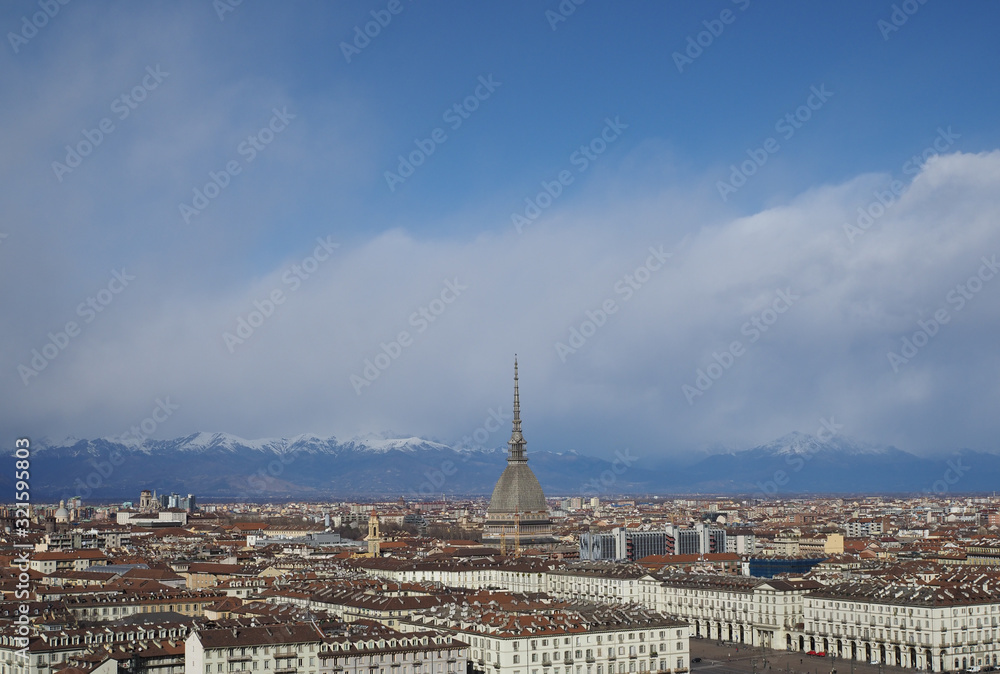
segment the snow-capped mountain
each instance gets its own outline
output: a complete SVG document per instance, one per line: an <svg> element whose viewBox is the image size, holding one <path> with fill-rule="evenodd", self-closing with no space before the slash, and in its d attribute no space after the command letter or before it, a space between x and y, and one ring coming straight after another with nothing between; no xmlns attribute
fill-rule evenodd
<svg viewBox="0 0 1000 674"><path fill-rule="evenodd" d="M759 455L784 456L813 456L820 453L831 454L842 456L883 456L901 451L893 447L863 443L845 436L835 435L825 441L815 436L798 432L792 432L773 441L744 451L753 452Z"/></svg>
<svg viewBox="0 0 1000 674"><path fill-rule="evenodd" d="M39 498L58 499L80 494L89 501L135 499L142 488L195 494L200 497L248 500L303 498L402 496L408 499L490 494L505 465L505 448L459 448L416 437L363 436L347 440L304 434L289 438L245 439L228 433L200 433L170 440L96 439L37 440L32 449L32 492ZM825 439L801 433L791 433L768 443L742 450L711 453L691 461L696 452L672 451L672 458L658 458L653 450L619 451L613 456L598 459L571 450L529 452L530 465L548 495L579 495L727 493L766 497L815 493L925 493L993 491L1000 468L1000 455L964 450L935 458L922 458L893 447L868 444L837 434ZM0 474L0 484L10 479Z"/></svg>
<svg viewBox="0 0 1000 674"><path fill-rule="evenodd" d="M305 434L289 438L245 439L231 434L202 432L175 439L130 441L117 438L49 440L37 441L33 447L33 493L40 497L65 498L79 494L90 499L134 499L142 488L195 494L205 497L238 498L243 500L343 496L403 496L409 499L490 493L505 464L506 448L457 448L417 437L398 438L370 435L340 441L336 438ZM530 453L531 465L550 491L558 493L579 493L586 488L585 481L611 468L611 462L576 454L538 451ZM616 481L621 490L632 490L641 486L623 479Z"/></svg>

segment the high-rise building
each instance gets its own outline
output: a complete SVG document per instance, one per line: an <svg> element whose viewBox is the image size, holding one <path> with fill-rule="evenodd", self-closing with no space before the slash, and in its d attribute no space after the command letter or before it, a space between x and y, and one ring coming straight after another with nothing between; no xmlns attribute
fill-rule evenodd
<svg viewBox="0 0 1000 674"><path fill-rule="evenodd" d="M483 542L494 544L505 542L509 547L553 543L551 520L543 491L536 477L527 464L526 445L521 428L517 360L515 356L514 380L513 427L506 467L497 482L487 511L487 519L483 536Z"/></svg>
<svg viewBox="0 0 1000 674"><path fill-rule="evenodd" d="M600 561L617 560L617 535L612 532L585 532L580 535L579 548L579 559L587 561Z"/></svg>
<svg viewBox="0 0 1000 674"><path fill-rule="evenodd" d="M598 561L602 560L637 561L648 555L691 555L726 552L726 535L725 530L699 522L694 528L687 529L674 525L668 525L663 529L644 530L624 528L616 528L609 532L585 532L580 535L579 555L581 560Z"/></svg>

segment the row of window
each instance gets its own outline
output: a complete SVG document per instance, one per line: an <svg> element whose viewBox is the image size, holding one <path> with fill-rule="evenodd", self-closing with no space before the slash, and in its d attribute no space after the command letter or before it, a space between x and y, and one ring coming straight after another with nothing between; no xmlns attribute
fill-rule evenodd
<svg viewBox="0 0 1000 674"><path fill-rule="evenodd" d="M819 608L854 610L862 611L868 613L887 613L908 615L927 616L931 615L930 609L921 609L893 606L891 612L889 606L884 605L833 601L818 601ZM968 615L994 613L1000 613L1000 603L968 607L952 607L950 615ZM810 602L806 602L806 609L815 608Z"/></svg>
<svg viewBox="0 0 1000 674"><path fill-rule="evenodd" d="M630 661L627 665L623 662L617 665L617 674L633 673L638 672L642 673L650 671L650 667L656 668L656 660L647 662L643 660L638 662ZM598 663L595 668L590 665L586 665L586 674L604 674L604 665ZM578 665L574 668L568 665L565 669L565 674L584 674L584 669L582 665ZM676 658L676 669L680 670L685 668L684 658ZM668 667L666 659L660 659L659 664L659 671L666 671ZM616 670L614 664L607 664L607 674L614 674ZM539 674L539 669L530 669L530 674ZM557 668L552 674L562 674ZM514 674L521 674L521 670L514 670Z"/></svg>
<svg viewBox="0 0 1000 674"><path fill-rule="evenodd" d="M228 662L228 671L224 667L224 663L216 663L216 673L220 674L226 671L231 672L242 671L246 671L246 663L242 662ZM251 670L259 670L260 661L254 660L251 665ZM205 674L212 674L212 663L205 664ZM271 670L271 665L270 660L264 660L263 670ZM316 663L316 657L309 657L309 666L314 667ZM297 660L298 667L303 667L304 659L299 657ZM289 658L287 667L291 667L291 658ZM277 661L274 669L279 669Z"/></svg>
<svg viewBox="0 0 1000 674"><path fill-rule="evenodd" d="M594 657L594 649L586 649L585 656L583 650L576 650L572 655L578 659L585 657L589 659ZM635 646L630 646L628 655L631 656L641 655L646 653L646 649L645 645L639 645L638 652ZM615 655L613 647L608 647L605 654L601 648L596 649L596 657L600 657L604 656L609 657ZM560 651L555 651L552 655L552 661L560 661ZM619 646L617 650L617 655L625 656L625 646ZM538 662L538 653L531 653L531 660L532 664ZM520 660L518 654L513 654L513 664L519 664ZM667 643L660 643L660 650L666 652L667 648ZM676 647L678 651L683 650L683 643L678 641ZM571 651L565 651L565 660L569 660L571 656ZM491 653L486 653L486 660L491 661ZM650 651L651 653L655 645L650 645ZM474 651L474 657L478 657L476 653Z"/></svg>
<svg viewBox="0 0 1000 674"><path fill-rule="evenodd" d="M255 646L251 647L228 648L228 657L252 655L258 655L258 647L261 653L266 654L270 653L271 646L262 646L260 647ZM211 649L206 651L206 658L210 659L215 656L224 657L221 649ZM275 652L287 651L295 648L295 645L278 644L273 646ZM316 652L316 643L308 643L308 652Z"/></svg>

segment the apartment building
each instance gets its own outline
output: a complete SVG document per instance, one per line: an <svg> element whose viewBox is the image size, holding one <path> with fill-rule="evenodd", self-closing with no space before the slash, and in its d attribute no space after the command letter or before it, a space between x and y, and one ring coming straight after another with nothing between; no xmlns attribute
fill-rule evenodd
<svg viewBox="0 0 1000 674"><path fill-rule="evenodd" d="M597 562L576 564L564 568L549 571L546 575L545 590L554 598L620 604L640 603L647 606L653 606L642 597L638 580L648 575L640 566Z"/></svg>
<svg viewBox="0 0 1000 674"><path fill-rule="evenodd" d="M372 622L368 634L353 632L327 638L319 654L319 674L466 674L468 658L468 645L453 636L436 631L430 631L405 633L385 629Z"/></svg>
<svg viewBox="0 0 1000 674"><path fill-rule="evenodd" d="M160 623L153 625L121 625L112 627L104 625L86 628L43 630L29 637L21 638L13 627L4 628L0 633L0 668L7 674L53 674L75 658L82 657L97 650L121 653L125 651L136 652L157 647L168 648L184 639L188 632L188 626L178 623Z"/></svg>
<svg viewBox="0 0 1000 674"><path fill-rule="evenodd" d="M869 581L840 583L812 591L804 597L803 610L804 626L797 645L801 650L824 650L842 657L934 671L956 670L974 666L997 665L1000 652L1000 584L995 576L982 575L975 579L953 577L939 580L935 586L875 582Z"/></svg>
<svg viewBox="0 0 1000 674"><path fill-rule="evenodd" d="M768 580L750 577L706 574L675 573L644 578L640 583L648 589L641 595L653 598L652 608L691 622L693 635L774 648L791 648L802 621L803 597L809 592L823 586L813 581Z"/></svg>
<svg viewBox="0 0 1000 674"><path fill-rule="evenodd" d="M402 623L404 629L437 629L450 633L469 645L469 658L472 670L481 674L635 674L654 672L677 673L689 671L689 629L687 623L638 607L614 607L595 605L530 613L507 612L494 606L465 606L442 607L413 616Z"/></svg>
<svg viewBox="0 0 1000 674"><path fill-rule="evenodd" d="M318 674L320 669L320 655L325 637L315 625L308 623L249 625L230 623L223 627L219 622L217 626L205 626L190 632L185 644L185 673L191 674Z"/></svg>

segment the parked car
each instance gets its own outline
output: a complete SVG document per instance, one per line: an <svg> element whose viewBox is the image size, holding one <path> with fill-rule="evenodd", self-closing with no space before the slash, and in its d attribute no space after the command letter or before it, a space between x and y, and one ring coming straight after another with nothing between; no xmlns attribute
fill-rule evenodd
<svg viewBox="0 0 1000 674"><path fill-rule="evenodd" d="M825 651L819 651L815 653L817 654L816 655L820 657L824 657L827 655Z"/></svg>
<svg viewBox="0 0 1000 674"><path fill-rule="evenodd" d="M806 653L806 654L812 656L816 655L816 651L815 650L811 650Z"/></svg>
<svg viewBox="0 0 1000 674"><path fill-rule="evenodd" d="M702 661L702 658L698 657L694 658L693 658L691 662L694 663L698 663Z"/></svg>

